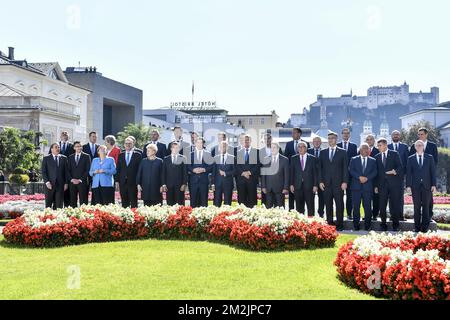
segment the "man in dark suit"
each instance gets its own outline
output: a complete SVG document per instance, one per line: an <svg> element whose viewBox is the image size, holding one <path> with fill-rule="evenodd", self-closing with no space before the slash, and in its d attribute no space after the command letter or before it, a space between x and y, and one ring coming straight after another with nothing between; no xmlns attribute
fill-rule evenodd
<svg viewBox="0 0 450 320"><path fill-rule="evenodd" d="M82 152L89 155L91 159L91 161L96 158L98 157L97 149L101 145L97 144L97 133L95 132L90 132L89 135L89 142L82 147Z"/></svg>
<svg viewBox="0 0 450 320"><path fill-rule="evenodd" d="M90 156L82 151L82 147L81 142L77 141L73 143L74 147L75 153L68 158L68 176L70 196L70 206L75 209L78 205L78 198L81 205L88 205L89 179L88 181L89 172L91 165L91 160Z"/></svg>
<svg viewBox="0 0 450 320"><path fill-rule="evenodd" d="M171 153L167 149L166 145L158 141L160 137L159 131L155 129L151 131L151 138L149 143L145 144L144 148L144 152L146 152L147 148L147 146L151 144L155 144L157 147L158 151L156 155L157 158L163 159L167 156L168 152Z"/></svg>
<svg viewBox="0 0 450 320"><path fill-rule="evenodd" d="M409 157L409 146L401 142L401 134L399 130L394 130L391 135L392 143L388 145L389 150L398 151L402 164L403 168L402 181L400 201L400 214L399 221L405 221L404 214L404 198L405 182L407 162Z"/></svg>
<svg viewBox="0 0 450 320"><path fill-rule="evenodd" d="M374 135L370 134L366 137L365 141L369 146L369 156L373 158L377 157L376 156L379 152L375 145L376 141ZM372 217L375 222L378 218L379 212L379 196L374 190L372 198Z"/></svg>
<svg viewBox="0 0 450 320"><path fill-rule="evenodd" d="M337 133L329 133L328 140L329 148L322 150L320 156L320 187L324 192L327 220L330 225L334 224L333 217L333 199L336 205L337 230L342 232L344 225L343 227L344 204L343 200L344 194L348 186L348 164L347 153L342 149L337 147Z"/></svg>
<svg viewBox="0 0 450 320"><path fill-rule="evenodd" d="M313 147L308 150L308 154L315 156L317 160L316 162L317 166L317 172L319 172L319 168L320 162L318 161L320 157L320 153L322 149L322 141L320 137L315 137L313 140ZM324 197L323 192L319 187L317 191L318 201L318 213L321 218L325 217L324 216L324 207L325 209Z"/></svg>
<svg viewBox="0 0 450 320"><path fill-rule="evenodd" d="M179 126L175 126L173 130L174 139L173 141L178 143L179 147L179 151L181 155L184 155L184 151L186 148L189 152L190 146L191 145L187 142L183 141L183 129ZM172 142L170 142L167 148L167 152L169 156L170 155L172 148ZM191 153L188 152L187 151L185 155L187 159L190 154Z"/></svg>
<svg viewBox="0 0 450 320"><path fill-rule="evenodd" d="M185 193L188 179L187 174L186 159L183 155L179 154L179 150L180 146L176 141L171 144L171 154L164 158L162 179L163 189L166 193L166 197L167 205L172 206L177 204L185 206Z"/></svg>
<svg viewBox="0 0 450 320"><path fill-rule="evenodd" d="M271 156L266 158L265 164L261 167L261 181L262 193L266 195L266 201L264 204L267 208L280 207L285 207L285 198L289 191L290 174L289 165L289 160L284 156L280 154L280 146L276 143L271 143Z"/></svg>
<svg viewBox="0 0 450 320"><path fill-rule="evenodd" d="M211 149L211 154L214 158L217 155L221 154L220 149L221 144L223 141L227 141L227 134L224 132L220 132L219 134L218 132L217 138L218 144L212 148ZM227 143L228 147L227 148L227 153L231 155L235 156L236 150L235 152L235 148Z"/></svg>
<svg viewBox="0 0 450 320"><path fill-rule="evenodd" d="M387 139L382 138L378 140L377 146L380 153L375 157L377 164L378 174L377 178L376 191L379 195L379 202L380 214L382 222L381 227L383 231L387 231L387 227L386 218L387 220L386 208L389 200L389 204L391 219L393 223L393 231L399 231L400 211L400 199L403 195L403 168L399 153L388 149Z"/></svg>
<svg viewBox="0 0 450 320"><path fill-rule="evenodd" d="M238 200L239 204L243 204L249 208L254 208L257 204L257 189L260 173L260 167L259 154L258 150L251 147L251 135L245 135L243 148L237 152L236 167L236 181L238 196Z"/></svg>
<svg viewBox="0 0 450 320"><path fill-rule="evenodd" d="M135 150L134 146L134 142L131 138L127 138L124 143L125 147L125 151L120 154L118 160L116 171L116 181L118 184L123 208L138 208L138 190L136 180L137 175L140 164L142 160L142 153Z"/></svg>
<svg viewBox="0 0 450 320"><path fill-rule="evenodd" d="M409 157L407 167L407 178L406 180L407 192L412 192L414 207L415 232L428 232L431 219L430 214L430 205L433 195L436 191L436 165L432 155L425 153L425 145L422 140L418 140L414 146L416 153Z"/></svg>
<svg viewBox="0 0 450 320"><path fill-rule="evenodd" d="M292 157L290 167L290 191L295 195L296 209L300 214L305 214L305 203L306 203L308 214L312 218L315 214L315 209L314 196L318 190L319 164L318 166L319 159L307 152L307 144L303 142L298 143L299 154Z"/></svg>
<svg viewBox="0 0 450 320"><path fill-rule="evenodd" d="M209 152L204 149L205 140L200 136L195 142L196 150L191 153L190 162L188 166L189 183L190 203L192 208L203 207L208 207L209 180L209 174L212 172L214 160Z"/></svg>
<svg viewBox="0 0 450 320"><path fill-rule="evenodd" d="M363 143L360 147L360 155L352 158L349 165L349 172L352 180L351 187L352 189L353 209L354 214L353 221L355 231L360 231L361 205L362 200L364 211L364 216L365 230L367 231L371 230L372 212L372 208L371 204L375 182L377 175L377 169L376 160L369 156L369 147L367 143Z"/></svg>
<svg viewBox="0 0 450 320"><path fill-rule="evenodd" d="M59 144L60 154L65 156L67 158L75 152L73 146L74 145L68 141L70 137L67 131L62 131L60 135L60 140ZM64 207L69 207L70 205L70 193L69 189L68 189L64 191L64 198L63 203L64 201ZM52 152L52 150L49 150L49 156Z"/></svg>
<svg viewBox="0 0 450 320"><path fill-rule="evenodd" d="M217 155L214 158L214 162L212 174L211 179L212 187L214 194L214 205L218 207L222 207L222 202L226 205L231 206L232 202L232 198L234 186L235 161L235 157L226 150L230 150L229 146L226 140L221 141Z"/></svg>
<svg viewBox="0 0 450 320"><path fill-rule="evenodd" d="M63 208L64 200L64 192L68 190L68 166L67 157L60 154L59 143L52 144L50 150L52 152L43 159L41 169L42 177L46 187L45 190L45 207L54 209Z"/></svg>
<svg viewBox="0 0 450 320"><path fill-rule="evenodd" d="M298 145L300 141L303 141L301 138L303 131L299 128L297 127L292 129L292 139L294 140L287 142L285 150L283 154L291 161L291 159L293 156L298 154ZM295 195L290 192L289 195L289 210L293 210L295 206ZM310 144L305 141L307 144L308 149L310 148Z"/></svg>
<svg viewBox="0 0 450 320"><path fill-rule="evenodd" d="M138 152L141 156L141 158L146 158L147 154L147 150L143 150L137 147L136 148L137 143L137 139L133 136L129 136L125 139L131 139L133 144L132 152ZM121 151L124 152L126 151L126 148L125 148Z"/></svg>
<svg viewBox="0 0 450 320"><path fill-rule="evenodd" d="M420 128L418 131L418 137L424 144L424 152L432 156L435 163L436 168L438 164L438 149L436 144L428 140L428 136L429 134L428 129L424 128ZM434 207L433 197L431 198L430 209L430 218L434 217L433 216L433 205ZM416 152L415 145L412 145L410 151L410 155L414 155Z"/></svg>
<svg viewBox="0 0 450 320"><path fill-rule="evenodd" d="M346 150L349 163L350 163L351 159L358 155L358 148L356 144L350 142L350 137L351 133L349 128L343 128L341 136L342 136L342 140L337 146L342 149ZM347 216L349 220L352 220L352 213L353 209L352 194L351 184L352 180L349 175L349 183L348 187L346 191L346 206Z"/></svg>

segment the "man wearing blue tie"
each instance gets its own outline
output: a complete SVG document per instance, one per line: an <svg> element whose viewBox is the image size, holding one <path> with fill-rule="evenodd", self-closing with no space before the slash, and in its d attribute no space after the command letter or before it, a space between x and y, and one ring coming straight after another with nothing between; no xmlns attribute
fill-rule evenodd
<svg viewBox="0 0 450 320"><path fill-rule="evenodd" d="M201 137L198 137L195 142L195 150L192 152L190 157L191 163L188 167L189 184L190 204L192 208L203 207L208 207L209 178L209 174L212 173L214 160L209 152L204 149L205 140Z"/></svg>
<svg viewBox="0 0 450 320"><path fill-rule="evenodd" d="M414 145L416 153L409 157L407 167L407 177L406 181L407 191L412 193L414 208L414 212L415 232L428 232L431 218L430 213L430 206L433 193L436 192L436 165L432 155L425 153L425 143L419 139Z"/></svg>
<svg viewBox="0 0 450 320"><path fill-rule="evenodd" d="M354 231L360 231L360 212L361 202L362 200L364 211L364 217L365 230L367 231L371 230L372 212L371 203L373 195L374 185L377 174L377 169L376 160L369 156L370 148L366 142L360 145L360 155L352 158L349 167L349 171L352 181L351 186L352 190L353 210L354 215L353 217Z"/></svg>
<svg viewBox="0 0 450 320"><path fill-rule="evenodd" d="M399 153L399 154L403 169L403 173L401 178L402 180L401 191L402 195L405 188L404 182L406 175L406 169L409 156L409 146L401 142L401 134L399 130L394 130L391 135L392 143L388 145L389 150L395 151ZM404 214L404 196L401 196L400 199L399 210L400 208L399 214L400 212L399 221L405 221Z"/></svg>
<svg viewBox="0 0 450 320"><path fill-rule="evenodd" d="M214 158L214 162L212 176L212 187L214 194L214 206L221 207L223 202L226 206L227 205L231 206L232 202L232 198L234 186L235 162L235 156L227 152L229 150L229 146L227 141L221 141L218 146L217 154Z"/></svg>

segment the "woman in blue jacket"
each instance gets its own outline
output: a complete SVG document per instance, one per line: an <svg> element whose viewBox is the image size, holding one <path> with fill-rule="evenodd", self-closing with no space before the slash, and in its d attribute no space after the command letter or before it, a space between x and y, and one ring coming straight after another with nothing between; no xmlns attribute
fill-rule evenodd
<svg viewBox="0 0 450 320"><path fill-rule="evenodd" d="M93 159L89 173L92 178L92 192L97 204L106 205L115 203L114 175L116 174L116 166L115 161L112 157L107 157L107 150L106 146L100 146L98 149L99 158Z"/></svg>

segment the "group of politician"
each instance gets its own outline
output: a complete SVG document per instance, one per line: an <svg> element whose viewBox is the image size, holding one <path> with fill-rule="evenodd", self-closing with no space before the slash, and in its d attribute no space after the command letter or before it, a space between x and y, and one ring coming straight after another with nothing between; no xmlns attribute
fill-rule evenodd
<svg viewBox="0 0 450 320"><path fill-rule="evenodd" d="M46 206L53 209L88 204L88 195L92 190L91 205L115 203L115 189L119 189L122 206L134 208L138 207L138 193L146 206L162 204L164 192L168 205L185 205L186 190L189 190L190 207L207 207L209 190L213 190L215 206L232 205L233 192L236 188L239 203L253 209L258 203L258 185L261 189L261 202L268 208L285 206L285 198L289 196L289 209L313 216L316 212L339 230L343 230L345 208L349 220L353 220L354 230L359 230L361 222L361 203L364 211L364 230L371 230L373 221L380 217L382 230L387 230L387 208L388 204L393 230L398 232L403 216L405 181L407 191L413 193L415 232L428 232L433 210L433 194L436 190L436 165L438 160L437 145L428 140L428 131L424 128L419 129L417 142L411 147L401 142L401 135L399 131L392 132L392 144L382 137L377 142L371 134L359 147L350 141L350 130L346 128L342 130L340 143L336 133L328 133L328 148L322 148L322 138L315 137L311 145L302 139L302 131L299 127L292 130L292 141L287 143L284 153L268 131L264 135L263 148L253 149L251 135L240 134L238 148L229 145L226 133L218 133L218 144L207 151L204 138L191 131L191 143L183 141L183 129L177 126L173 130L174 140L167 146L159 141L159 133L156 129L151 132L150 142L141 150L135 147L136 139L131 136L125 139L122 149L118 147L114 136L106 136L104 145L97 144L97 135L94 131L89 134L89 142L83 145L78 141L71 143L67 132L62 132L60 142L51 145L51 150L42 163L42 176L46 186ZM318 196L318 211L314 206Z"/></svg>

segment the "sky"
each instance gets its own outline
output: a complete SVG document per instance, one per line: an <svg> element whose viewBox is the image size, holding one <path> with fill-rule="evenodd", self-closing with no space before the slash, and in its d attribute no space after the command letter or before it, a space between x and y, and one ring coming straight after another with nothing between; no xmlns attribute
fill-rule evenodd
<svg viewBox="0 0 450 320"><path fill-rule="evenodd" d="M233 114L261 114L276 110L282 122L287 121L291 113L301 113L305 107L316 101L317 94L334 97L349 93L352 88L355 95L366 95L368 87L376 85L399 85L407 80L411 90L428 92L432 86L440 87L441 101L450 100L450 49L448 16L450 1L381 0L319 0L313 1L289 0L145 0L82 0L78 1L48 0L15 2L2 0L0 7L0 51L7 52L9 46L16 47L16 59L26 59L30 62L59 62L63 69L70 66L96 66L103 75L144 90L144 110L167 106L173 101L191 101L192 81L195 81L195 101L213 101Z"/></svg>

